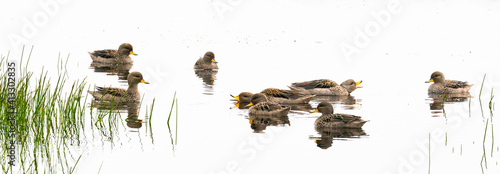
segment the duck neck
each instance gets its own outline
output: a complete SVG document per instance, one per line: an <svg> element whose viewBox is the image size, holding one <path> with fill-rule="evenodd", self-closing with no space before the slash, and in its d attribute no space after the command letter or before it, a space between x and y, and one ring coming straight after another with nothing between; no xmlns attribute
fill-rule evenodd
<svg viewBox="0 0 500 174"><path fill-rule="evenodd" d="M435 80L434 83L442 84L446 81L443 79L438 79L440 80Z"/></svg>
<svg viewBox="0 0 500 174"><path fill-rule="evenodd" d="M125 60L130 59L130 58L129 54L120 54L120 52L118 56L120 60Z"/></svg>
<svg viewBox="0 0 500 174"><path fill-rule="evenodd" d="M130 94L131 93L135 93L133 92L138 91L138 84L137 83L135 84L129 84L128 91L127 93Z"/></svg>

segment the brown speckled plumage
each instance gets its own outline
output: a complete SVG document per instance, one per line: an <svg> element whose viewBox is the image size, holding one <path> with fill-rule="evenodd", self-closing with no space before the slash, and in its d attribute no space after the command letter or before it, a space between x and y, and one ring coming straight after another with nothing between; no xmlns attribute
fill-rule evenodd
<svg viewBox="0 0 500 174"><path fill-rule="evenodd" d="M317 106L317 111L322 113L322 115L316 119L315 123L315 127L327 127L348 128L361 128L367 121L361 119L361 117L353 115L347 114L334 114L333 111L334 111L333 107L330 103L326 102L322 102Z"/></svg>
<svg viewBox="0 0 500 174"><path fill-rule="evenodd" d="M313 86L318 86L318 85L314 85L319 82L317 81L322 81L325 79L320 79L322 80L316 80L304 82L297 83L293 83L292 86L288 86L293 90L294 90L302 92L306 94L321 95L348 95L352 92L357 88L357 84L354 80L350 79L349 79L345 81L339 85L332 85L332 83L329 83L331 87L325 88L323 88L329 86L327 85L319 85L322 86L323 87L319 87L309 88ZM299 86L295 85L297 84L301 84ZM308 87L306 88L302 87L304 86ZM332 82L336 84L336 83L332 81ZM361 83L361 81L357 83ZM309 85L306 84L309 83Z"/></svg>
<svg viewBox="0 0 500 174"><path fill-rule="evenodd" d="M429 81L426 82L435 82L428 87L428 93L434 93L438 94L447 93L468 93L468 92L473 85L471 83L470 85L465 81L450 80L446 80L443 73L438 71L437 71L433 73L432 74Z"/></svg>
<svg viewBox="0 0 500 174"><path fill-rule="evenodd" d="M268 98L268 100L276 103L285 104L300 104L309 103L309 102L313 97L314 99L314 95L305 94L305 93L299 91L287 90L280 89L274 88L268 88L260 92L263 94Z"/></svg>
<svg viewBox="0 0 500 174"><path fill-rule="evenodd" d="M322 88L329 88L337 86L338 84L334 81L327 79L319 79L317 80L308 81L302 82L292 83L293 88L294 87L307 89Z"/></svg>
<svg viewBox="0 0 500 174"><path fill-rule="evenodd" d="M124 43L119 46L118 50L110 49L101 50L97 50L93 52L89 52L89 54L94 62L107 63L114 64L131 63L133 62L129 55L131 54L136 55L138 54L133 53L133 48L131 44L127 43Z"/></svg>
<svg viewBox="0 0 500 174"><path fill-rule="evenodd" d="M279 116L288 115L288 113L290 109L290 107L281 106L280 104L268 101L265 95L261 94L254 94L252 97L251 104L254 104L250 108L248 112L253 115L264 115Z"/></svg>

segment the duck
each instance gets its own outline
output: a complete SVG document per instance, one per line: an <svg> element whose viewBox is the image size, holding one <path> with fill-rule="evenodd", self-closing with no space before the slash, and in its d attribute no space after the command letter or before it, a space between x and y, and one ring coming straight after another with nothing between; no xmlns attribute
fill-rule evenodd
<svg viewBox="0 0 500 174"><path fill-rule="evenodd" d="M280 104L306 104L310 102L315 96L316 95L305 94L299 91L290 90L286 90L274 88L267 88L262 91L259 93L265 95L268 101L269 101ZM235 99L238 100L239 107L242 109L240 106L245 106L251 102L252 96L255 94L248 92L242 92L238 96L234 96L230 95Z"/></svg>
<svg viewBox="0 0 500 174"><path fill-rule="evenodd" d="M428 93L437 94L442 94L446 93L449 94L468 93L473 84L468 84L468 82L464 81L450 80L446 80L444 75L441 71L436 71L431 74L430 80L426 81L426 83L434 83L430 85L428 89Z"/></svg>
<svg viewBox="0 0 500 174"><path fill-rule="evenodd" d="M302 92L306 94L321 95L350 95L355 89L360 88L362 87L358 85L363 81L355 82L353 79L349 79L345 81L339 85L334 81L327 79L318 79L320 80L316 80L301 82L293 83L289 87L290 89Z"/></svg>
<svg viewBox="0 0 500 174"><path fill-rule="evenodd" d="M209 51L205 53L205 55L197 60L194 66L194 69L211 69L213 70L218 69L217 63L215 60L215 56L213 52Z"/></svg>
<svg viewBox="0 0 500 174"><path fill-rule="evenodd" d="M128 43L124 43L119 46L118 50L110 49L101 50L97 50L93 52L89 52L89 54L93 61L96 62L114 64L129 64L133 62L133 61L130 56L131 55L137 55L137 54L133 52L133 48L131 44Z"/></svg>
<svg viewBox="0 0 500 174"><path fill-rule="evenodd" d="M138 83L141 83L150 84L143 79L143 75L139 72L133 72L128 75L127 80L129 85L128 89L117 88L105 87L96 87L97 91L88 91L88 93L92 95L95 99L96 100L114 102L112 101L128 102L139 101L140 99L140 94L138 90Z"/></svg>
<svg viewBox="0 0 500 174"><path fill-rule="evenodd" d="M287 106L281 106L280 104L268 101L267 97L263 94L258 93L253 95L251 101L247 106L250 107L248 111L249 115L258 115L279 116L285 116L287 115L291 108Z"/></svg>
<svg viewBox="0 0 500 174"><path fill-rule="evenodd" d="M323 114L322 115L316 119L315 124L316 129L321 128L361 128L367 121L361 119L361 117L353 115L347 114L334 114L334 110L332 105L328 102L325 101L318 104L317 109L314 110L313 113L319 112Z"/></svg>

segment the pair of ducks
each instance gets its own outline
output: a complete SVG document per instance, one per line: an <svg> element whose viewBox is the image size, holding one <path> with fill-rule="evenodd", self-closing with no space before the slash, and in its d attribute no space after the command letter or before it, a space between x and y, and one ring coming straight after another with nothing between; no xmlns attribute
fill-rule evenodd
<svg viewBox="0 0 500 174"><path fill-rule="evenodd" d="M103 101L118 102L129 102L136 101L140 100L140 94L138 90L138 84L141 83L150 84L143 79L143 75L139 72L131 72L127 77L128 85L128 89L105 87L97 87L96 90L98 91L89 91L89 95L90 94L97 100ZM110 64L119 64L121 65L126 64L130 64L133 62L130 55L138 55L133 52L133 48L131 44L127 43L124 43L119 46L118 50L111 49L101 50L97 50L93 52L88 52L93 61L97 63Z"/></svg>
<svg viewBox="0 0 500 174"><path fill-rule="evenodd" d="M128 89L115 88L107 87L96 87L97 91L88 91L96 100L109 101L114 101L127 102L136 101L140 100L140 94L138 90L138 84L141 83L150 84L143 79L143 75L139 72L133 72L128 75L127 80L129 85ZM128 43L124 43L119 46L118 50L112 49L101 50L97 50L93 52L89 52L90 56L94 62L108 64L130 64L134 62L129 55L138 55L133 52L133 46ZM218 69L217 63L215 59L214 53L209 51L205 53L205 55L196 62L194 66L195 69Z"/></svg>

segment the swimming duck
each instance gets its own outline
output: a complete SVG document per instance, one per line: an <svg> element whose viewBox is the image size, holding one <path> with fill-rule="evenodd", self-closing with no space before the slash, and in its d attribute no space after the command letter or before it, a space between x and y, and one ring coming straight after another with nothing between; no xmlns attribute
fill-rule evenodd
<svg viewBox="0 0 500 174"><path fill-rule="evenodd" d="M356 89L361 88L359 85L362 81L357 82L353 81L355 80L349 79L345 81L339 85L335 82L331 80L325 79L318 79L320 80L315 80L302 82L294 83L293 82L291 86L289 86L290 89L300 91L306 94L323 95L348 95Z"/></svg>
<svg viewBox="0 0 500 174"><path fill-rule="evenodd" d="M140 100L140 94L138 90L138 83L142 83L149 84L148 82L144 81L142 74L139 72L133 72L128 75L128 82L129 86L128 89L115 88L107 87L109 88L101 87L97 87L97 91L89 91L89 95L90 93L96 100L107 101L112 101L129 102L136 101Z"/></svg>
<svg viewBox="0 0 500 174"><path fill-rule="evenodd" d="M315 120L315 127L320 127L345 128L361 128L367 121L361 119L361 117L353 115L347 114L334 114L333 112L334 110L332 105L328 102L321 102L313 112L312 110L313 113L317 112L321 112L323 114Z"/></svg>
<svg viewBox="0 0 500 174"><path fill-rule="evenodd" d="M265 95L268 101L281 104L305 104L309 103L310 100L314 98L315 95L305 94L299 91L290 90L286 90L274 88L267 88L260 92L260 93ZM250 103L252 98L253 94L248 92L242 92L237 96L233 96L233 98L237 99L239 102L239 104L246 104Z"/></svg>
<svg viewBox="0 0 500 174"><path fill-rule="evenodd" d="M446 80L443 73L438 71L434 71L436 72L433 72L429 81L426 81L426 83L435 82L428 87L428 93L434 93L438 94L447 93L468 93L468 92L473 85L473 84L468 85L468 82L464 81L450 80Z"/></svg>
<svg viewBox="0 0 500 174"><path fill-rule="evenodd" d="M248 112L252 115L262 115L277 116L281 116L288 115L288 113L290 109L290 107L282 106L280 104L268 101L266 96L262 94L258 93L253 95L251 101L252 102L246 106L251 106Z"/></svg>
<svg viewBox="0 0 500 174"><path fill-rule="evenodd" d="M127 43L124 43L119 46L118 50L111 49L101 50L97 50L93 52L89 52L89 54L94 62L108 63L113 64L123 64L132 63L133 61L130 57L129 55L137 55L137 54L133 52L133 48L131 44Z"/></svg>
<svg viewBox="0 0 500 174"><path fill-rule="evenodd" d="M215 57L213 52L209 51L207 52L206 52L204 56L196 61L195 66L194 64L194 69L218 69L217 62L215 61Z"/></svg>

